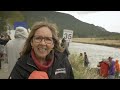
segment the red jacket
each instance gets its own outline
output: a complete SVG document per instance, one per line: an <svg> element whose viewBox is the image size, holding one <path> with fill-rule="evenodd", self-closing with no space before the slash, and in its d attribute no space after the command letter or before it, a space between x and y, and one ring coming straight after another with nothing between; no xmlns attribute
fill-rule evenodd
<svg viewBox="0 0 120 90"><path fill-rule="evenodd" d="M101 61L103 62L100 62L100 76L107 77L108 75L109 66L108 63L104 62L106 61Z"/></svg>

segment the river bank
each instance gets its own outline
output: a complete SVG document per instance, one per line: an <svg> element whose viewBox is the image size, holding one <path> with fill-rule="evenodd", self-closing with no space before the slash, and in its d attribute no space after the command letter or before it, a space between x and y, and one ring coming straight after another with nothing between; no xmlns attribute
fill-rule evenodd
<svg viewBox="0 0 120 90"><path fill-rule="evenodd" d="M85 67L83 65L83 61L79 56L75 54L71 54L69 57L70 62L72 66L73 71L75 79L101 79L101 78L98 73L97 70L97 68L93 68Z"/></svg>
<svg viewBox="0 0 120 90"><path fill-rule="evenodd" d="M111 47L120 48L120 40L104 40L97 38L73 38L72 41L73 42L79 43L90 44L100 45L107 46Z"/></svg>

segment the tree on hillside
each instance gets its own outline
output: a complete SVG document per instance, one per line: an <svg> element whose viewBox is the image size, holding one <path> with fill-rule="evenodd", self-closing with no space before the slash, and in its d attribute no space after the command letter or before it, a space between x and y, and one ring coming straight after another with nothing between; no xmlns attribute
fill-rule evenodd
<svg viewBox="0 0 120 90"><path fill-rule="evenodd" d="M3 32L7 30L7 24L13 25L14 22L19 21L24 21L24 17L20 11L0 11L0 32Z"/></svg>
<svg viewBox="0 0 120 90"><path fill-rule="evenodd" d="M6 23L4 19L0 17L0 33L1 33L7 30Z"/></svg>

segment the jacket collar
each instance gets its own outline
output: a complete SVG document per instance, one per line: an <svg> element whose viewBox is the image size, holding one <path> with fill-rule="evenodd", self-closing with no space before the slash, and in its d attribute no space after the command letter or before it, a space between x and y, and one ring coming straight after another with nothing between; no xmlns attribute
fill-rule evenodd
<svg viewBox="0 0 120 90"><path fill-rule="evenodd" d="M54 57L53 64L55 64L51 66L57 67L60 63L62 63L64 59L62 59L66 57L65 56L64 54L60 54L60 52L59 51L55 51L54 53ZM27 57L28 57L27 60L27 65L31 66L38 70L39 70L35 64L32 58L31 53L29 53ZM50 66L49 70L51 68Z"/></svg>
<svg viewBox="0 0 120 90"><path fill-rule="evenodd" d="M33 67L37 69L38 70L39 70L35 64L31 56L31 53L28 54L27 65L28 65Z"/></svg>

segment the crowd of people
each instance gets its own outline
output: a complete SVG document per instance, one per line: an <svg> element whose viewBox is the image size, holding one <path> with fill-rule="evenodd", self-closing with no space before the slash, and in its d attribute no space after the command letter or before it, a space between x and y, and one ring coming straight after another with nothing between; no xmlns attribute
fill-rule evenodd
<svg viewBox="0 0 120 90"><path fill-rule="evenodd" d="M99 62L97 66L97 70L98 68L97 72L100 77L100 78L105 79L120 79L120 64L118 59L116 59L116 60L111 57L108 57L108 59L101 59L103 60ZM81 52L79 57L81 61L82 60L82 62L81 62L83 66L84 68L85 66L85 68L89 66L90 62L89 64L89 60L86 52L82 53Z"/></svg>
<svg viewBox="0 0 120 90"><path fill-rule="evenodd" d="M108 57L108 59L104 59L100 62L99 63L97 66L99 67L98 72L98 73L102 78L109 79L119 79L120 78L119 73L120 75L120 67L119 60L115 60L111 57Z"/></svg>
<svg viewBox="0 0 120 90"><path fill-rule="evenodd" d="M22 27L17 27L15 31L14 39L10 40L5 46L4 49L4 53L5 57L8 57L6 58L7 60L5 61L9 62L9 69L8 67L9 70L7 71L11 72L17 60L20 56L20 54L24 45L25 42L28 36L28 33L26 28Z"/></svg>

